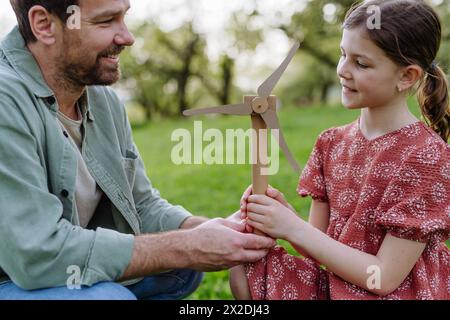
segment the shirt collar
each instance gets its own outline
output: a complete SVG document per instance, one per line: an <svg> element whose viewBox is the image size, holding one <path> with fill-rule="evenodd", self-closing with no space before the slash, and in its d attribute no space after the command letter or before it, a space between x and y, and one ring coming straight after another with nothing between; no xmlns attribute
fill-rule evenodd
<svg viewBox="0 0 450 320"><path fill-rule="evenodd" d="M27 47L17 25L6 37L1 43L0 47L4 54L10 65L31 89L36 96L42 98L46 98L54 95L51 89L49 88L44 79L41 71L35 59Z"/></svg>
<svg viewBox="0 0 450 320"><path fill-rule="evenodd" d="M0 48L10 65L37 97L47 99L51 97L55 98L53 92L46 83L39 66L33 55L27 47L25 41L20 32L18 26L15 26L11 32L6 36L0 44ZM88 87L80 99L80 105L83 116L87 115L89 120L93 121L94 118L90 111L87 91L90 89Z"/></svg>
<svg viewBox="0 0 450 320"><path fill-rule="evenodd" d="M78 101L79 108L83 119L84 119L87 117L90 121L94 121L95 119L93 114L90 109L89 96L88 94L89 86L83 93L79 100Z"/></svg>

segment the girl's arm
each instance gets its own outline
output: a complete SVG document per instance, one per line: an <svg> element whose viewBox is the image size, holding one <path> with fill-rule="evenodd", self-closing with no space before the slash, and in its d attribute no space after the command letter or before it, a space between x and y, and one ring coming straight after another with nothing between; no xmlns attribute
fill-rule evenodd
<svg viewBox="0 0 450 320"><path fill-rule="evenodd" d="M311 205L309 218L309 222L310 224L324 233L326 233L328 228L330 216L329 208L329 204L327 202L323 202L316 200L313 199Z"/></svg>
<svg viewBox="0 0 450 320"><path fill-rule="evenodd" d="M289 241L298 251L306 253L320 263L326 266L327 270L347 281L377 295L387 295L395 290L403 282L414 266L425 248L426 244L397 238L389 234L385 237L377 255L372 255L346 245L329 237L320 229L325 225L320 216L313 212L311 218L319 228L301 219L297 215L275 200L266 196L254 195L249 197L248 214L250 225L273 237ZM380 275L380 287L372 288L372 278ZM322 209L327 204L318 204Z"/></svg>
<svg viewBox="0 0 450 320"><path fill-rule="evenodd" d="M411 271L425 248L426 244L398 238L391 235L387 234L376 256L361 251L346 245L333 239L306 222L302 221L298 226L298 231L292 234L287 240L300 249L308 252L308 254L327 267L327 270L347 281L375 294L382 296L388 295L398 288ZM373 288L374 282L368 280L373 280L379 275L380 285L378 288Z"/></svg>
<svg viewBox="0 0 450 320"><path fill-rule="evenodd" d="M329 205L327 202L323 202L313 199L311 205L309 217L309 223L314 227L324 233L326 233L327 229L328 229L330 213L329 212ZM298 253L305 257L310 257L305 251L291 242L291 244Z"/></svg>

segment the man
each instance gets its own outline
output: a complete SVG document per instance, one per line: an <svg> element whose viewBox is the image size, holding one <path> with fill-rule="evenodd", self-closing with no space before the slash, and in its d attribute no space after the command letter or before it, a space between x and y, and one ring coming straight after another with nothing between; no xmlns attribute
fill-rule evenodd
<svg viewBox="0 0 450 320"><path fill-rule="evenodd" d="M132 45L134 40L123 20L130 5L128 0L10 0L18 19L18 25L0 44L0 279L0 299L143 299L182 298L194 291L200 283L203 271L214 271L261 259L274 244L273 239L242 233L245 226L239 223L238 213L227 219L209 220L192 216L182 208L167 203L152 186L146 175L142 160L133 142L130 127L124 110L114 92L106 87L120 79L119 54L124 48ZM72 4L82 12L79 28L69 28L67 22Z"/></svg>

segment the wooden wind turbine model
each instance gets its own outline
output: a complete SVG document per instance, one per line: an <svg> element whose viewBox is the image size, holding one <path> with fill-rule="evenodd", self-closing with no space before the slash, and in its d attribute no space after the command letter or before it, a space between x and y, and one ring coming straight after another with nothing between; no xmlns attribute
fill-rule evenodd
<svg viewBox="0 0 450 320"><path fill-rule="evenodd" d="M267 160L268 140L267 129L278 130L278 134L279 139L278 143L294 170L299 174L300 168L289 150L281 130L276 112L277 100L276 96L270 95L278 82L301 45L297 42L292 48L288 55L282 63L275 71L258 89L258 96L244 96L244 104L236 104L200 109L195 109L187 110L182 113L186 116L209 114L244 115L251 116L252 126L256 133L253 137L252 141L253 155L257 159L253 159L252 176L253 194L265 194L268 186L268 176L261 174L263 168L267 166Z"/></svg>

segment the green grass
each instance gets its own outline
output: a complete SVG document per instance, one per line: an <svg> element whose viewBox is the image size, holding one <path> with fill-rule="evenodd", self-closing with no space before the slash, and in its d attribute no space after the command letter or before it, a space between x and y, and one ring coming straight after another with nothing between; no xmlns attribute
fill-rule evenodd
<svg viewBox="0 0 450 320"><path fill-rule="evenodd" d="M148 174L155 187L159 189L163 197L175 204L180 204L194 214L210 217L225 217L239 209L239 201L242 193L251 182L251 165L174 165L171 160L171 151L177 142L171 142L171 137L173 130L181 128L187 129L193 134L193 124L195 120L203 120L204 131L208 128L217 128L224 132L228 129L241 128L246 130L251 126L249 117L227 116L213 118L203 117L173 120L164 120L134 129L134 137L146 165ZM360 111L348 111L338 107L311 107L307 108L285 108L279 114L281 125L290 149L302 167L305 165L315 141L320 132L331 127L347 124L358 117ZM276 176L270 177L270 183L284 192L289 202L295 207L302 217L306 219L311 199L300 199L295 192L298 180L298 176L294 173L285 158L281 154L280 169ZM217 272L207 274L200 288L188 299L232 299L228 283L228 272Z"/></svg>

